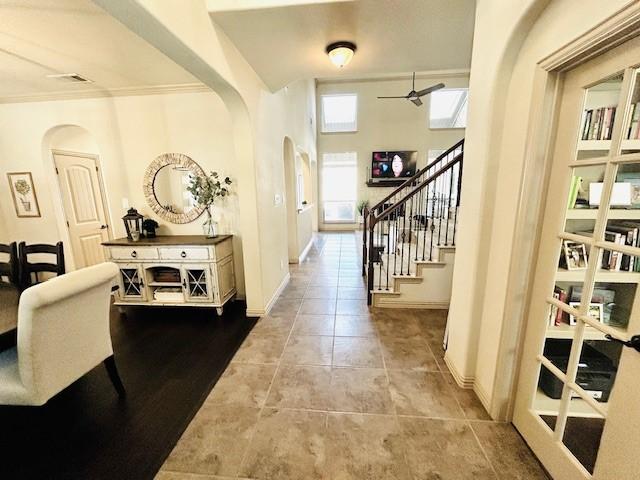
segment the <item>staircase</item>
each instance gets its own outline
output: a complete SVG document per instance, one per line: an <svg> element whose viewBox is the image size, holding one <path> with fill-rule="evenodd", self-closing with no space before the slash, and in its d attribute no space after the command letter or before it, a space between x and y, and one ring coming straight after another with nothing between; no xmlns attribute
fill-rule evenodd
<svg viewBox="0 0 640 480"><path fill-rule="evenodd" d="M443 153L371 208L365 208L364 215L363 248L363 275L367 277L368 291L368 304L381 307L447 308L450 299L463 162L464 144L462 140Z"/></svg>

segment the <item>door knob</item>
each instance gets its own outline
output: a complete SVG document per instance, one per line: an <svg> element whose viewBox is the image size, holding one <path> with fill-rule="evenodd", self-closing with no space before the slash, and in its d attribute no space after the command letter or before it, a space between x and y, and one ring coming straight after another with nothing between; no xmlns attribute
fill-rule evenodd
<svg viewBox="0 0 640 480"><path fill-rule="evenodd" d="M639 352L640 352L640 335L636 335L632 336L630 340L626 342L615 338L608 334L607 335L606 333L605 338L612 341L620 343L625 346L628 347L632 348Z"/></svg>
<svg viewBox="0 0 640 480"><path fill-rule="evenodd" d="M108 227L108 225L101 225L100 229L107 229Z"/></svg>

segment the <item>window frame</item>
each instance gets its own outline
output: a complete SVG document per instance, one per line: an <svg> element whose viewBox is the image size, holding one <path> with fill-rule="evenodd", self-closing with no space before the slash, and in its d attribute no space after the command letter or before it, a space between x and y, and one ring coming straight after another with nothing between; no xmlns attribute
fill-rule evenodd
<svg viewBox="0 0 640 480"><path fill-rule="evenodd" d="M429 110L427 115L428 127L431 130L463 130L467 128L468 113L468 109L469 87L452 87L439 90L430 94ZM451 118L455 120L457 120L466 105L467 107L467 118L465 118L464 126L459 127L453 126L449 126L441 127L432 125L431 111L433 103L433 96L446 91L465 91L466 93L461 99L456 107L454 114Z"/></svg>
<svg viewBox="0 0 640 480"><path fill-rule="evenodd" d="M322 197L321 202L322 224L353 224L357 222L357 216L356 211L358 191L357 185L358 177L358 155L357 151L345 151L343 152L324 152L321 154L320 177L321 186L320 190ZM324 171L325 167L325 157L334 155L353 155L353 166L355 175L354 196L353 200L339 200L327 199L325 195L324 185L325 179ZM348 203L352 204L353 215L351 219L341 220L327 220L326 218L325 205L328 203Z"/></svg>
<svg viewBox="0 0 640 480"><path fill-rule="evenodd" d="M320 109L321 113L320 124L320 134L329 134L358 133L358 106L359 108L358 94L354 92L352 93L326 93L320 95ZM327 97L355 97L355 107L353 129L345 130L331 130L327 129L327 124L325 120L325 111L324 98Z"/></svg>

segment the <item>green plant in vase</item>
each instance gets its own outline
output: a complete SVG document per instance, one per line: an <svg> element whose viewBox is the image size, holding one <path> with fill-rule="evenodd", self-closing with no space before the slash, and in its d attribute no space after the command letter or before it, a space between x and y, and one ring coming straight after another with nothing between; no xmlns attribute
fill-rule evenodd
<svg viewBox="0 0 640 480"><path fill-rule="evenodd" d="M203 225L203 231L206 237L212 238L216 236L215 223L212 218L212 207L217 198L229 196L230 192L228 186L232 184L231 178L226 177L222 180L217 172L213 171L208 175L194 176L190 175L190 183L186 190L190 193L197 204L204 207L207 215L207 218Z"/></svg>

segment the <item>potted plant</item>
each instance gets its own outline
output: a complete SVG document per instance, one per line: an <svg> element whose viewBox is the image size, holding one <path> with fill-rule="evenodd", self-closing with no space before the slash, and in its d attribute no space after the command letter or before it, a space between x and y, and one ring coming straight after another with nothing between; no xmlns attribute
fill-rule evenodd
<svg viewBox="0 0 640 480"><path fill-rule="evenodd" d="M368 205L368 200L362 200L357 203L357 209L359 214L358 219L358 223L363 224L364 222L364 209L369 206Z"/></svg>
<svg viewBox="0 0 640 480"><path fill-rule="evenodd" d="M190 176L190 183L187 189L191 194L196 202L205 208L207 217L203 225L203 232L207 238L211 238L216 236L215 223L212 218L212 207L216 198L228 196L230 192L227 187L233 183L228 176L221 181L217 172L213 171L209 175L197 176Z"/></svg>
<svg viewBox="0 0 640 480"><path fill-rule="evenodd" d="M156 236L156 230L159 226L159 225L155 220L148 218L142 222L143 230L147 238L155 238Z"/></svg>

